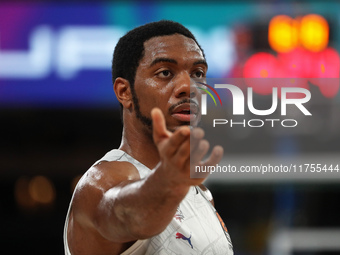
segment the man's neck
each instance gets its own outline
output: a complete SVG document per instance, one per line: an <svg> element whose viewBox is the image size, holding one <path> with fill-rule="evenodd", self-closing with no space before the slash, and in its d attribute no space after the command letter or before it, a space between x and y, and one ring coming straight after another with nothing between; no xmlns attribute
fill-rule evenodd
<svg viewBox="0 0 340 255"><path fill-rule="evenodd" d="M152 135L148 131L142 132L137 128L125 128L124 126L123 131L121 144L119 148L124 151L137 160L149 168L152 169L157 165L160 160L158 150L153 140Z"/></svg>

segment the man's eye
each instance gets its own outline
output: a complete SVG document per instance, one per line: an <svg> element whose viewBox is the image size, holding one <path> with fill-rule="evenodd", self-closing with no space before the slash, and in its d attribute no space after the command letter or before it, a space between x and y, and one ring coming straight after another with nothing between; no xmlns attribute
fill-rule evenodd
<svg viewBox="0 0 340 255"><path fill-rule="evenodd" d="M159 74L159 76L164 77L170 77L171 73L169 70L163 70L165 71L161 71Z"/></svg>
<svg viewBox="0 0 340 255"><path fill-rule="evenodd" d="M194 78L203 78L204 76L204 72L200 71L196 71L194 74Z"/></svg>

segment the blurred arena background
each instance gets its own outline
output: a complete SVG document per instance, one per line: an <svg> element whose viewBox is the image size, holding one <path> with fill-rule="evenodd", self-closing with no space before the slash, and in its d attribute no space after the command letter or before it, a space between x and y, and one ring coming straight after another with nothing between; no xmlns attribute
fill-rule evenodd
<svg viewBox="0 0 340 255"><path fill-rule="evenodd" d="M130 1L108 2L72 1L68 3L53 1L19 2L4 1L0 3L0 145L0 178L1 254L63 254L62 235L65 217L73 189L79 177L98 159L109 150L119 146L122 128L119 113L119 106L113 93L110 69L112 54L116 42L124 33L138 25L162 19L170 19L180 22L192 30L205 51L209 67L209 77L242 78L245 65L250 58L262 51L274 56L302 49L316 54L332 48L333 54L328 64L337 68L328 78L339 78L340 22L340 3L326 0L304 1L182 1ZM245 174L232 179L212 177L207 183L215 198L215 204L231 235L236 255L340 254L340 173L331 178L295 179L276 176L265 178ZM257 162L286 155L308 161L320 158L321 163L340 162L339 92L325 91L320 87L313 87L318 99L313 109L318 119L293 134L272 135L266 131L230 133L225 162L230 158ZM323 19L311 23L311 32L304 35L297 27L308 14L316 14ZM272 22L281 18L276 29Z"/></svg>

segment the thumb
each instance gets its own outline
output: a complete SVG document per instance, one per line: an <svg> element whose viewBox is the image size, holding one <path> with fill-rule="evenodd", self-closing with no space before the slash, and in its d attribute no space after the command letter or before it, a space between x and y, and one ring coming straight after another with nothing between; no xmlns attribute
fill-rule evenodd
<svg viewBox="0 0 340 255"><path fill-rule="evenodd" d="M164 116L162 112L159 108L153 108L151 112L152 123L153 131L153 137L155 144L157 144L162 140L171 136L171 132L170 132L167 130L165 121Z"/></svg>

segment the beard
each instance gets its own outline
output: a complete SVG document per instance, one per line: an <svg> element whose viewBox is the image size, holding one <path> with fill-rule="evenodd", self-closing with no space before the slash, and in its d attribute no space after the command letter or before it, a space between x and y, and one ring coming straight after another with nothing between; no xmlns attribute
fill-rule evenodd
<svg viewBox="0 0 340 255"><path fill-rule="evenodd" d="M142 114L140 110L140 106L138 98L135 91L133 87L131 89L132 96L135 112L137 119L139 119L142 123L145 126L149 129L152 130L152 119Z"/></svg>

